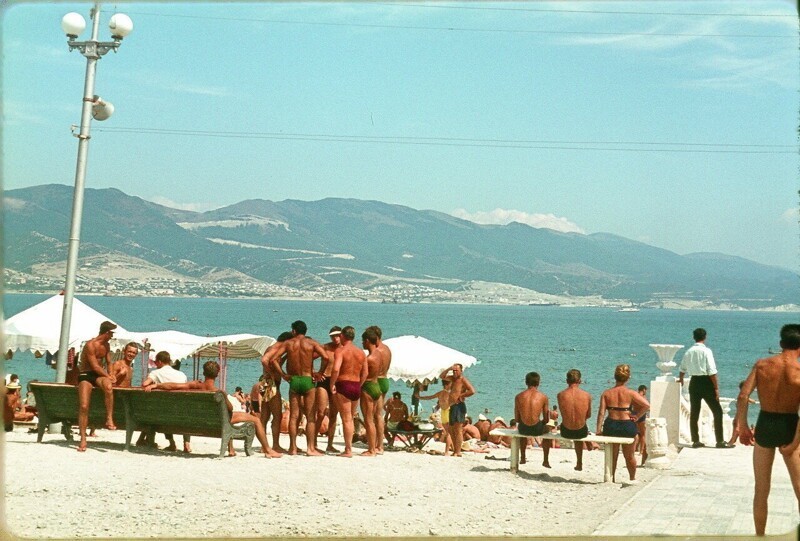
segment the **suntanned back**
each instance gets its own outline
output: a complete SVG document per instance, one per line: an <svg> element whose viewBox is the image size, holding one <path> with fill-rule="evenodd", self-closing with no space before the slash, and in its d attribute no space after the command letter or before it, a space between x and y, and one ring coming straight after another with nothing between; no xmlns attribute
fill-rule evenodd
<svg viewBox="0 0 800 541"><path fill-rule="evenodd" d="M287 355L287 359L286 372L293 375L306 376L311 376L313 369L313 361L316 341L299 334L285 342L285 348Z"/></svg>
<svg viewBox="0 0 800 541"><path fill-rule="evenodd" d="M762 410L775 413L796 413L800 404L800 367L794 356L782 353L772 357L761 359L755 364L756 380L756 387Z"/></svg>
<svg viewBox="0 0 800 541"><path fill-rule="evenodd" d="M546 396L535 388L531 388L522 392L515 397L515 416L518 422L521 422L527 425L534 425L542 418L542 414L548 401Z"/></svg>
<svg viewBox="0 0 800 541"><path fill-rule="evenodd" d="M341 359L341 364L339 370L338 380L349 381L360 381L360 376L363 363L366 362L366 356L362 350L350 342L335 352L336 356Z"/></svg>
<svg viewBox="0 0 800 541"><path fill-rule="evenodd" d="M592 398L590 394L576 386L571 386L557 394L557 398L558 404L561 411L562 423L566 428L573 430L581 429L586 424L587 420L591 415L591 402Z"/></svg>

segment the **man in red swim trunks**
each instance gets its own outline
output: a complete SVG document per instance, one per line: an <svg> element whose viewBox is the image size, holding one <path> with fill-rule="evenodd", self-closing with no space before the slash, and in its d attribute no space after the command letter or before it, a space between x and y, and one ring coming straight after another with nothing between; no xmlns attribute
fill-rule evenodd
<svg viewBox="0 0 800 541"><path fill-rule="evenodd" d="M85 343L80 355L80 371L77 384L78 400L78 421L80 436L78 451L83 453L87 447L86 434L92 387L96 387L102 389L104 393L106 412L106 420L105 429L116 430L113 419L113 406L114 402L112 386L116 381L115 377L107 372L103 365L103 360L108 367L110 364L110 347L109 342L113 335L117 325L109 321L104 321L100 326L98 336Z"/></svg>
<svg viewBox="0 0 800 541"><path fill-rule="evenodd" d="M345 444L345 451L337 456L352 457L352 443L354 428L355 405L360 397L362 384L367 380L368 370L365 353L351 342L355 337L355 329L351 326L345 326L340 333L341 346L334 353L334 359L330 382L331 393L342 419Z"/></svg>

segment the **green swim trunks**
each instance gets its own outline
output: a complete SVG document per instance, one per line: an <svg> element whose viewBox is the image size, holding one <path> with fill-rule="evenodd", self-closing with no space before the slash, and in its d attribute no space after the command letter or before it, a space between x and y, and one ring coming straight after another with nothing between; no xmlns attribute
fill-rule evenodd
<svg viewBox="0 0 800 541"><path fill-rule="evenodd" d="M377 381L366 381L362 386L362 391L366 393L374 400L379 399L382 395L381 388Z"/></svg>
<svg viewBox="0 0 800 541"><path fill-rule="evenodd" d="M293 393L304 395L315 387L311 376L291 376L290 383L290 392L295 392Z"/></svg>
<svg viewBox="0 0 800 541"><path fill-rule="evenodd" d="M378 378L377 381L380 387L381 392L384 396L389 390L389 379L387 378Z"/></svg>

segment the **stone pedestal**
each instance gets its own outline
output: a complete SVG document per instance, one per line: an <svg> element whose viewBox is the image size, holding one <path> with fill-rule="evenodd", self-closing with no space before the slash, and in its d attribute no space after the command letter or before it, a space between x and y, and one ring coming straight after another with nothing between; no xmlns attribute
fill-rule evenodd
<svg viewBox="0 0 800 541"><path fill-rule="evenodd" d="M654 419L659 418L663 418L666 424L666 445L678 445L680 438L681 408L681 391L680 384L676 381L674 377L666 376L657 378L651 382L650 399L651 408L650 411L650 417Z"/></svg>
<svg viewBox="0 0 800 541"><path fill-rule="evenodd" d="M645 437L648 457L646 465L655 469L665 469L670 467L671 461L668 456L668 440L667 419L660 417L650 418L645 421L646 429L646 433Z"/></svg>

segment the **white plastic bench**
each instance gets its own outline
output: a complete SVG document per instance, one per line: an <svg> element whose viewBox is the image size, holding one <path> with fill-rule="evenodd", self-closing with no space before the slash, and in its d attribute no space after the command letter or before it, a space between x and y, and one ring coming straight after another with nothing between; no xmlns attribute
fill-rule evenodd
<svg viewBox="0 0 800 541"><path fill-rule="evenodd" d="M543 439L556 440L560 442L591 442L607 444L632 444L635 438L628 438L597 435L591 434L584 438L578 439L571 439L562 437L559 433L554 433L550 432L535 437ZM529 436L521 435L516 428L495 428L490 433L491 435L507 437L511 436L511 463L510 470L517 473L519 466L519 461L520 439L531 437ZM613 449L612 445L604 445L604 482L612 482L612 477L611 468L613 456Z"/></svg>

